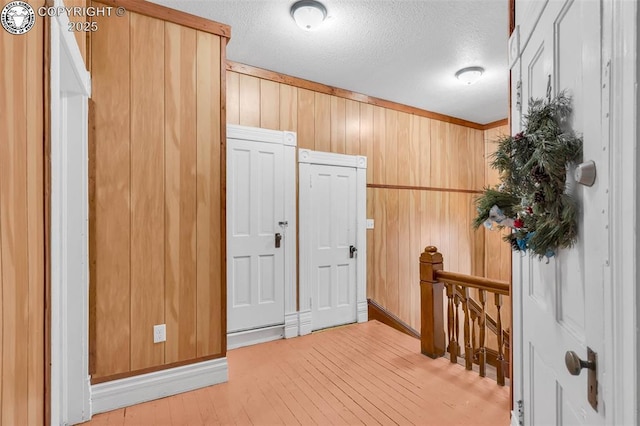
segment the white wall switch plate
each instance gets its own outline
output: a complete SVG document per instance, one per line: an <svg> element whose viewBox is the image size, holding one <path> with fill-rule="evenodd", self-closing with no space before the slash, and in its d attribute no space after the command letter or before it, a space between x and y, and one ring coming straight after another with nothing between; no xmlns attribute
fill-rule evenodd
<svg viewBox="0 0 640 426"><path fill-rule="evenodd" d="M374 229L374 219L367 219L366 222L366 229Z"/></svg>
<svg viewBox="0 0 640 426"><path fill-rule="evenodd" d="M153 333L154 343L166 342L166 324L161 324L159 325L154 325L153 329Z"/></svg>

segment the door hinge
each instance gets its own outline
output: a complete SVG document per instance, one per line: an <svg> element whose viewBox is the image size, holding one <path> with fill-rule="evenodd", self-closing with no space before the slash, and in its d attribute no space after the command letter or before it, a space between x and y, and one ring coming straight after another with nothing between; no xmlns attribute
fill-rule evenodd
<svg viewBox="0 0 640 426"><path fill-rule="evenodd" d="M516 108L518 112L522 112L522 80L518 80L517 84L516 85Z"/></svg>
<svg viewBox="0 0 640 426"><path fill-rule="evenodd" d="M524 407L523 400L519 400L517 401L516 402L516 413L513 414L517 415L518 426L524 426Z"/></svg>

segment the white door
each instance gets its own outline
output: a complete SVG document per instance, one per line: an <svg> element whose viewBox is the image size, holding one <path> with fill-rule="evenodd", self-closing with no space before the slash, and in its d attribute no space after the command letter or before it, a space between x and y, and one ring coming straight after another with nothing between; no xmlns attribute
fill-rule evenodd
<svg viewBox="0 0 640 426"><path fill-rule="evenodd" d="M227 331L233 332L283 324L285 311L284 300L285 260L284 253L285 238L283 145L279 144L229 138L227 147Z"/></svg>
<svg viewBox="0 0 640 426"><path fill-rule="evenodd" d="M312 165L310 186L311 210L310 222L312 245L311 259L312 265L311 285L312 297L312 330L356 322L356 262L357 254L356 239L357 235L356 186L356 168L322 165Z"/></svg>
<svg viewBox="0 0 640 426"><path fill-rule="evenodd" d="M574 248L561 251L547 263L527 256L522 258L519 267L514 267L514 286L520 286L522 293L522 340L524 419L525 425L603 425L605 420L602 396L605 392L602 367L607 355L604 341L604 307L603 286L608 268L609 238L608 231L608 136L602 129L603 115L601 94L603 83L601 41L601 1L552 0L548 2L521 2L516 4L520 28L534 28L522 35L521 67L523 115L530 98L544 98L550 84L552 96L565 88L573 99L573 118L570 124L577 133L584 136L584 160L595 160L598 169L596 183L591 187L579 186L569 177L568 191L576 198L580 207L578 242ZM584 368L579 376L569 374L565 361L566 351L572 351L586 361L588 348L597 353L597 412L588 401L588 370Z"/></svg>

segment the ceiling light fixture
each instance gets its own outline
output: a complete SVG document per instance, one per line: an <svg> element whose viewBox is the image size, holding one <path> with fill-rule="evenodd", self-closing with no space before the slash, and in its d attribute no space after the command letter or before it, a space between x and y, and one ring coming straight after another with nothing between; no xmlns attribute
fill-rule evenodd
<svg viewBox="0 0 640 426"><path fill-rule="evenodd" d="M467 67L459 70L455 73L456 78L465 84L470 85L476 83L480 79L484 72L484 68L477 66Z"/></svg>
<svg viewBox="0 0 640 426"><path fill-rule="evenodd" d="M308 31L312 31L318 28L318 27L325 19L327 15L327 11L323 4L314 0L300 0L292 5L290 12L297 25L304 30Z"/></svg>

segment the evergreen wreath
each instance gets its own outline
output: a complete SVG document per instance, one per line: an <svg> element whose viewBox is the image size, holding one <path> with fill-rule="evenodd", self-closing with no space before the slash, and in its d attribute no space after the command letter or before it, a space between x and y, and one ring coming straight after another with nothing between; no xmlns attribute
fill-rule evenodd
<svg viewBox="0 0 640 426"><path fill-rule="evenodd" d="M568 119L571 113L571 100L563 91L556 98L547 100L531 99L525 121L525 130L513 136L503 136L498 141L498 147L492 158L491 167L498 170L502 184L493 188L485 188L483 194L476 199L477 215L473 225L477 228L482 225L492 229L495 222L499 229L509 227L513 231L504 238L515 251L529 252L539 258L554 256L557 249L571 247L577 240L577 206L574 199L566 192L567 169L571 163L580 162L582 157L582 138L576 136L568 126Z"/></svg>

